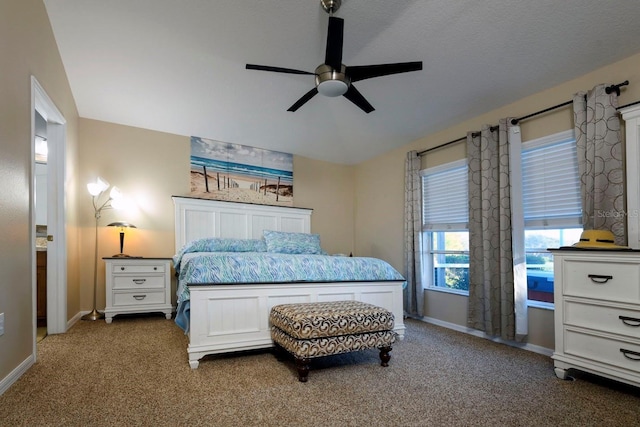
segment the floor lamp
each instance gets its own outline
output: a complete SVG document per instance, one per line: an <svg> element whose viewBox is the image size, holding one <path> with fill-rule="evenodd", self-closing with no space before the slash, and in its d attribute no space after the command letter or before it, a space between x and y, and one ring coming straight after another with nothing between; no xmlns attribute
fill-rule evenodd
<svg viewBox="0 0 640 427"><path fill-rule="evenodd" d="M101 216L101 212L106 209L117 208L122 196L118 188L113 186L107 199L101 202L101 197L109 187L109 183L98 177L95 182L89 183L87 185L88 190L92 197L92 202L94 210L95 222L95 238L94 261L94 275L93 298L93 310L86 315L82 316L82 320L96 320L104 318L104 314L97 310L97 275L98 241L98 223Z"/></svg>

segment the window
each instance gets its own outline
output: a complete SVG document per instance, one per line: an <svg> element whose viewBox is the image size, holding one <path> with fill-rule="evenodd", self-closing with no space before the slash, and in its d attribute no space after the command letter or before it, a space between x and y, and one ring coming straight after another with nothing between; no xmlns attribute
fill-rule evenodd
<svg viewBox="0 0 640 427"><path fill-rule="evenodd" d="M575 139L572 130L523 143L521 156L523 213L524 217L524 249L526 257L528 301L548 306L553 303L553 258L547 249L571 245L579 240L582 229L581 195ZM423 280L426 288L468 294L469 241L468 224L468 174L466 161L458 161L421 171L423 204L422 223Z"/></svg>
<svg viewBox="0 0 640 427"><path fill-rule="evenodd" d="M422 243L424 258L422 276L426 287L431 289L446 290L451 292L468 294L469 241L468 230L468 174L466 161L458 161L422 171L422 200L423 204L422 221L423 239Z"/></svg>
<svg viewBox="0 0 640 427"><path fill-rule="evenodd" d="M545 249L571 245L578 241L582 231L581 218L582 220L580 185L575 139L572 130L547 137L522 143L522 163L523 203L525 234L525 248L527 271L528 300L545 303L553 303L553 268L552 255Z"/></svg>
<svg viewBox="0 0 640 427"><path fill-rule="evenodd" d="M582 230L581 228L538 229L525 229L525 246L527 273L527 296L530 301L553 303L554 289L553 262L552 255L545 249L550 248L556 248L562 246L568 246L578 241Z"/></svg>

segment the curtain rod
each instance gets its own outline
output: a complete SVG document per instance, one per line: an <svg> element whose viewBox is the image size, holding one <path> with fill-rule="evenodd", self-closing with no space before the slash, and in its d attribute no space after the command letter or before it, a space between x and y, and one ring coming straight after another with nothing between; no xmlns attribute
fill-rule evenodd
<svg viewBox="0 0 640 427"><path fill-rule="evenodd" d="M464 141L467 139L467 135L463 137L459 138L437 146L427 149L421 151L417 153L418 156L422 156L428 152L436 150L453 144L459 142ZM499 129L499 126L493 126L489 128L491 132L495 132L494 131ZM474 137L480 136L482 132L473 132L472 135Z"/></svg>
<svg viewBox="0 0 640 427"><path fill-rule="evenodd" d="M628 107L638 104L640 104L640 101L637 101L624 105L617 107L617 111L618 110Z"/></svg>
<svg viewBox="0 0 640 427"><path fill-rule="evenodd" d="M527 115L519 118L515 118L511 120L511 125L516 125L521 121L553 110L559 108L572 104L574 100L570 100L562 103ZM418 152L418 156L420 156L434 150L442 148L467 139L467 137L465 136L431 148ZM624 82L606 87L605 92L609 94L615 91L618 97L620 94L620 87L629 85L629 81L625 80ZM640 103L640 101L632 103L617 108L619 109ZM498 128L498 126L489 128L493 131ZM478 136L480 133L473 133L472 136Z"/></svg>
<svg viewBox="0 0 640 427"><path fill-rule="evenodd" d="M554 106L535 112L519 118L515 118L511 120L511 124L514 125L518 124L521 121L562 107L573 104L573 99ZM615 92L618 97L620 94L620 87L625 86L629 84L628 80L624 81L624 82L606 87L604 91L608 94Z"/></svg>
<svg viewBox="0 0 640 427"><path fill-rule="evenodd" d="M464 141L468 138L466 136L448 142L428 149L423 150L417 153L418 156L422 156L428 152L448 146L458 142Z"/></svg>

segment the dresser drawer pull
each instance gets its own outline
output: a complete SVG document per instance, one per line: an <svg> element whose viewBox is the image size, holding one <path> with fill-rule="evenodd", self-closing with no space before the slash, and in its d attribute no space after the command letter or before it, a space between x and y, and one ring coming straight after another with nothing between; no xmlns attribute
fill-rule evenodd
<svg viewBox="0 0 640 427"><path fill-rule="evenodd" d="M143 278L144 279L132 279L134 283L138 284L138 285L142 284L147 280Z"/></svg>
<svg viewBox="0 0 640 427"><path fill-rule="evenodd" d="M133 295L133 298L137 300L142 300L146 298L146 295Z"/></svg>
<svg viewBox="0 0 640 427"><path fill-rule="evenodd" d="M606 283L610 280L613 279L613 276L607 275L603 275L589 274L588 276L591 280L591 281L595 283L602 284Z"/></svg>
<svg viewBox="0 0 640 427"><path fill-rule="evenodd" d="M626 325L634 327L640 327L640 319L624 316L619 316L619 319Z"/></svg>
<svg viewBox="0 0 640 427"><path fill-rule="evenodd" d="M637 352L629 350L624 349L620 349L620 350L626 358L635 361L640 361L640 352Z"/></svg>

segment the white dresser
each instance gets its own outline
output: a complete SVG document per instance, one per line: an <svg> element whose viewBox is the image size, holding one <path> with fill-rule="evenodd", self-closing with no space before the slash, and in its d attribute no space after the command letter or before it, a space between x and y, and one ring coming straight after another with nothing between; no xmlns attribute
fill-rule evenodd
<svg viewBox="0 0 640 427"><path fill-rule="evenodd" d="M111 323L115 315L130 313L140 313L163 312L167 319L171 319L171 315L173 308L171 304L171 258L134 258L114 257L112 258L103 258L106 264L106 306L104 311L106 323Z"/></svg>
<svg viewBox="0 0 640 427"><path fill-rule="evenodd" d="M567 370L573 368L640 387L640 251L630 251L552 250L554 257L555 337L555 349L553 356L556 375L562 379L567 378Z"/></svg>

